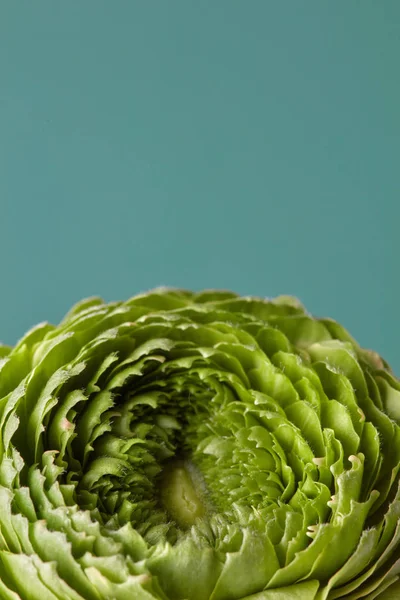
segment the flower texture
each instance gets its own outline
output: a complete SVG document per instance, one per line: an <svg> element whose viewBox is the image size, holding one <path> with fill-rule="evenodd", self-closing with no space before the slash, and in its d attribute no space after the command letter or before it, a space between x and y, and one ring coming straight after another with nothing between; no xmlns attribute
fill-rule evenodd
<svg viewBox="0 0 400 600"><path fill-rule="evenodd" d="M342 326L329 319L313 319L294 298L282 297L272 300L244 297L221 291L190 292L180 290L158 289L123 302L106 303L95 297L77 304L59 325L39 324L13 348L0 347L0 600L308 600L400 598L400 427L400 383L379 355L361 348Z"/></svg>

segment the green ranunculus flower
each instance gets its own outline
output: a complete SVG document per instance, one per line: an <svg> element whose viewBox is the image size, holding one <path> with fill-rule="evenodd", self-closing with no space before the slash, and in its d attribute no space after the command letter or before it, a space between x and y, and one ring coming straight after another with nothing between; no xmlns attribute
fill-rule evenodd
<svg viewBox="0 0 400 600"><path fill-rule="evenodd" d="M269 300L239 297L229 292L192 292L160 289L125 301L108 304L93 298L76 305L58 327L43 323L29 332L14 348L0 348L0 600L332 600L337 598L400 599L400 384L381 357L363 349L333 320L312 318L296 300L286 297Z"/></svg>

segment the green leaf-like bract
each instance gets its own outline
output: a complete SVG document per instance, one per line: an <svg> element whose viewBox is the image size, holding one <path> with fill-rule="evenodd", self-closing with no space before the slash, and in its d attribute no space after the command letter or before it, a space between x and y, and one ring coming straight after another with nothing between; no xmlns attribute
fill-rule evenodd
<svg viewBox="0 0 400 600"><path fill-rule="evenodd" d="M362 349L341 326L332 320L312 318L296 300L288 297L266 300L215 291L196 293L161 288L126 301L107 304L94 297L75 306L58 327L43 323L29 332L14 348L0 347L0 599L8 600L316 600L400 597L400 384L379 355Z"/></svg>

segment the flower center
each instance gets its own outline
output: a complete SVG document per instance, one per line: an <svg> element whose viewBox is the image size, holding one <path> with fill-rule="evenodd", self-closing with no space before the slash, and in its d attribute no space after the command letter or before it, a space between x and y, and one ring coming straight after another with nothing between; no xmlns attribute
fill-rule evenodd
<svg viewBox="0 0 400 600"><path fill-rule="evenodd" d="M204 484L201 479L201 476L189 461L175 459L167 463L163 471L160 481L160 496L162 504L170 517L180 528L185 530L190 528L194 524L198 518L205 516L206 510L204 499Z"/></svg>

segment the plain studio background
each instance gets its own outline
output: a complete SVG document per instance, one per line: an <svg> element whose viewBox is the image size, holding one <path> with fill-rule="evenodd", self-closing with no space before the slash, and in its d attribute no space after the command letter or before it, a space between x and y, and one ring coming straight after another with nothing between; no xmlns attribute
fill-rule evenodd
<svg viewBox="0 0 400 600"><path fill-rule="evenodd" d="M191 288L224 287L245 294L272 296L283 293L297 295L313 314L338 318L362 344L380 351L400 371L399 271L400 75L400 4L399 0L328 2L314 1L224 0L76 1L3 1L0 5L0 239L1 251L0 340L12 344L32 325L45 319L57 323L74 302L87 295L102 295L106 300L121 299L161 284Z"/></svg>

